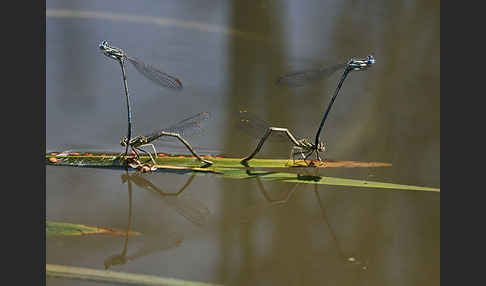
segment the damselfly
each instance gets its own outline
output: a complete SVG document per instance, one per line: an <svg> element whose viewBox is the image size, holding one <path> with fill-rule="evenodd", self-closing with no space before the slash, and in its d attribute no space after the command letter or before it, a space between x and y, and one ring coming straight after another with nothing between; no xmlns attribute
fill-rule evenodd
<svg viewBox="0 0 486 286"><path fill-rule="evenodd" d="M337 96L341 88L343 83L350 71L362 71L366 70L375 63L375 59L373 55L369 55L363 59L353 59L355 58L350 59L345 68L334 94L329 103L326 111L322 119L315 137L315 145L318 145L319 140L322 129L326 119ZM321 161L319 154L316 148L316 155L318 160ZM309 157L312 153L308 155Z"/></svg>
<svg viewBox="0 0 486 286"><path fill-rule="evenodd" d="M337 65L329 68L312 71L292 73L281 77L277 80L277 83L294 85L299 84L301 85L324 76L331 74L341 68L344 68L344 71L333 96L329 104L317 131L314 143L305 138L298 140L289 132L287 128L272 127L268 126L264 134L256 148L250 155L242 159L241 163L245 165L256 155L272 132L280 132L285 133L290 140L294 145L291 155L295 150L299 150L300 154L304 157L304 161L315 152L318 160L321 161L319 154L319 152L323 152L327 149L319 139L324 123L348 73L352 71L362 71L368 69L375 61L374 56L370 55L363 59L350 59L346 65Z"/></svg>
<svg viewBox="0 0 486 286"><path fill-rule="evenodd" d="M176 138L186 146L186 147L196 158L207 166L212 164L212 162L201 158L186 140L182 136L186 135L189 136L201 131L201 122L209 119L209 113L205 112L203 112L183 120L170 127L145 135L132 138L130 140L125 136L120 139L120 144L125 147L130 147L136 154L138 158L139 154L138 151L140 151L148 154L154 164L157 164L150 153L140 148L147 146L152 147L155 156L157 156L157 152L152 142L164 136Z"/></svg>
<svg viewBox="0 0 486 286"><path fill-rule="evenodd" d="M173 207L177 212L196 225L201 226L205 224L209 215L209 209L198 201L185 198L179 196L191 183L195 177L195 173L192 174L182 188L176 193L166 193L156 186L149 180L137 173L129 173L127 169L126 173L121 175L121 180L123 184L127 182L129 195L128 222L124 245L122 252L111 256L104 260L105 270L115 265L122 265L134 260L154 253L163 250L175 247L181 243L183 239L182 235L172 231L167 232L165 228L161 228L161 232L153 233L153 232L146 236L141 247L139 244L136 250L132 249L133 253L127 256L128 248L128 240L129 240L132 222L132 183L139 187L150 191L157 194L166 201L168 205Z"/></svg>
<svg viewBox="0 0 486 286"><path fill-rule="evenodd" d="M290 140L293 144L290 154L290 158L295 162L295 155L301 155L305 161L309 152L313 152L317 148L306 138L296 139L296 137L286 128L273 127L267 122L254 114L244 110L239 110L239 124L243 130L247 132L254 137L259 138L261 134L264 134L253 153L241 160L241 164L247 165L247 161L251 160L260 150L265 142L273 132L276 132L274 138L280 141L286 140ZM317 147L319 152L325 152L325 146L322 142Z"/></svg>
<svg viewBox="0 0 486 286"><path fill-rule="evenodd" d="M365 63L365 66L355 66L355 70L359 70L366 69L370 64L374 63L374 58L371 54L365 59L352 59L345 63L341 63L329 66L312 69L305 70L288 73L278 77L276 81L277 85L294 87L298 87L307 85L317 81L322 80L332 75L336 72L345 68L349 65L351 60L354 60L354 65L359 65L358 62ZM372 60L372 63L368 62Z"/></svg>
<svg viewBox="0 0 486 286"><path fill-rule="evenodd" d="M181 81L177 78L159 70L151 65L147 64L136 58L127 55L122 49L115 47L111 46L107 41L103 41L99 46L103 53L105 55L120 62L124 62L126 60L132 64L139 73L159 86L174 89L182 89L183 87Z"/></svg>
<svg viewBox="0 0 486 286"><path fill-rule="evenodd" d="M125 61L130 62L136 69L139 72L147 78L160 86L178 90L183 88L180 80L159 70L156 68L128 55L121 49L110 45L107 41L103 41L99 46L104 55L118 61L121 67L125 91L128 117L128 130L127 135L128 141L130 141L132 132L131 123L131 116L129 94L127 84L127 79L125 69ZM125 151L126 156L128 152L128 144Z"/></svg>

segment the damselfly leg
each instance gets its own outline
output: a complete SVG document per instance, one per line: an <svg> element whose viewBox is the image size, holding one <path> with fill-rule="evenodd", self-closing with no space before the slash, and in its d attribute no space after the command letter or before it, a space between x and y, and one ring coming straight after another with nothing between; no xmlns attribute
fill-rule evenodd
<svg viewBox="0 0 486 286"><path fill-rule="evenodd" d="M146 146L151 146L154 151L154 155L157 156L157 152L152 142L158 139L162 140L163 137L170 137L175 138L181 142L191 153L196 158L207 166L213 164L211 161L203 159L182 136L185 134L189 136L193 135L201 130L201 123L204 121L209 119L209 113L203 112L183 120L170 127L142 136L138 136L129 141L126 137L121 137L120 143L123 147L128 145L139 157L137 150L149 153L140 148ZM151 159L154 164L157 164L153 157L149 154Z"/></svg>

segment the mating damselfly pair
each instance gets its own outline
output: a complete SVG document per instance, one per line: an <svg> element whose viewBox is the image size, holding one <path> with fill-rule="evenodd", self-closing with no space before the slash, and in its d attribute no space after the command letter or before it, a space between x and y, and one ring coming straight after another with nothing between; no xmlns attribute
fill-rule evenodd
<svg viewBox="0 0 486 286"><path fill-rule="evenodd" d="M293 145L291 153L291 157L295 158L294 154L300 154L305 162L312 154L316 154L317 160L321 161L320 152L325 152L326 148L325 144L320 140L320 135L327 117L347 75L352 71L362 71L366 70L375 63L374 57L370 55L363 59L357 59L353 58L344 64L340 64L325 68L290 73L282 76L277 79L277 84L291 86L301 86L309 83L313 81L322 79L330 75L339 70L343 70L343 73L339 81L336 89L330 101L319 126L317 130L314 142L312 142L306 138L298 139L286 128L273 127L253 115L250 120L247 111L240 111L241 121L249 126L256 122L260 122L260 127L265 126L261 131L263 136L254 150L251 154L241 160L242 165L247 166L249 161L259 152L265 142L273 132L279 132L285 134ZM121 139L120 144L125 147L125 155L127 155L129 146L139 156L138 151L148 153L155 165L155 161L149 152L144 151L141 147L150 146L157 157L157 153L154 146L151 142L164 136L175 137L186 146L195 157L207 166L212 164L212 162L205 160L198 155L190 145L182 136L186 130L200 128L200 122L208 118L209 114L205 112L199 114L181 121L175 125L147 135L132 137L130 103L125 70L125 62L128 61L143 75L160 86L171 89L178 90L182 89L182 84L180 80L175 77L161 71L150 65L146 64L139 60L128 56L123 50L109 45L107 41L103 41L99 46L105 56L119 61L122 71L127 105L128 121L128 129L127 136Z"/></svg>
<svg viewBox="0 0 486 286"><path fill-rule="evenodd" d="M149 152L147 152L141 148L145 146L151 146L154 151L154 155L157 156L157 152L152 142L164 136L174 137L184 144L195 157L206 165L211 165L212 162L204 159L196 153L196 152L186 140L182 136L185 132L200 128L200 122L209 119L209 113L203 112L181 121L173 126L145 135L137 136L132 138L132 121L130 99L127 82L127 78L124 64L128 61L134 66L139 73L159 86L175 90L179 90L183 88L181 81L177 78L162 71L133 57L128 56L122 49L111 46L107 41L103 41L99 46L104 55L119 62L121 67L124 86L126 99L128 120L128 127L127 136L120 139L120 144L125 147L125 156L127 155L129 146L139 157L138 151L148 153L153 163L156 163L154 159Z"/></svg>
<svg viewBox="0 0 486 286"><path fill-rule="evenodd" d="M331 67L290 73L282 76L277 79L277 84L292 86L301 86L312 82L313 81L322 79L331 75L340 69L343 69L343 73L333 96L330 101L326 110L316 133L314 143L306 138L297 139L287 128L272 127L267 123L244 110L240 111L241 123L251 125L255 122L260 122L256 125L259 126L263 136L260 140L257 146L251 154L241 160L242 164L247 165L247 162L253 158L258 153L269 136L274 132L279 132L286 135L293 145L290 157L295 160L294 154L299 153L305 162L311 155L315 153L318 161L322 160L319 153L326 151L326 146L320 139L320 135L327 117L347 75L352 71L362 71L366 70L375 63L374 55L370 55L363 59L351 59L345 64L339 64Z"/></svg>

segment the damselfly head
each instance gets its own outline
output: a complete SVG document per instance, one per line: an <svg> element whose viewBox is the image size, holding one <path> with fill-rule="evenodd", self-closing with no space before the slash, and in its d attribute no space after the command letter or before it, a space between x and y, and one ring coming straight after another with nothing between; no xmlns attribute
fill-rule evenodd
<svg viewBox="0 0 486 286"><path fill-rule="evenodd" d="M108 45L107 41L105 40L103 41L99 44L99 48L104 51L107 49Z"/></svg>
<svg viewBox="0 0 486 286"><path fill-rule="evenodd" d="M102 41L99 45L100 50L102 51L104 55L113 59L118 60L123 60L123 59L125 56L124 51L120 49L115 47L110 46L106 40L104 41Z"/></svg>
<svg viewBox="0 0 486 286"><path fill-rule="evenodd" d="M368 58L368 65L371 65L375 63L375 59L373 55L369 54L371 55L368 55L367 60Z"/></svg>
<svg viewBox="0 0 486 286"><path fill-rule="evenodd" d="M368 69L369 67L375 63L375 59L373 55L369 54L365 59L351 59L348 63L348 67L350 70L361 71Z"/></svg>

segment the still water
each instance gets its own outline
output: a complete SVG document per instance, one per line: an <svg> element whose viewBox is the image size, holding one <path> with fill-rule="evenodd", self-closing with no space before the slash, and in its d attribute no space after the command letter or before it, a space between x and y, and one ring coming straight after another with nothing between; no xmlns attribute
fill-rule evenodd
<svg viewBox="0 0 486 286"><path fill-rule="evenodd" d="M215 1L46 1L46 151L77 149L120 151L119 138L126 134L126 109L119 64L101 54L97 45L104 40L182 80L185 89L176 92L156 86L128 66L127 73L133 108L134 134L138 135L165 127L204 110L212 115L203 132L189 140L201 154L222 154L241 158L249 154L257 142L237 127L238 110L248 110L279 127L286 127L300 136L313 136L339 78L339 73L309 86L297 88L283 88L275 85L275 78L285 72L344 62L352 57L364 57L372 53L378 61L368 71L350 73L324 127L323 136L329 149L324 157L335 160L376 161L393 163L390 168L318 170L323 176L363 179L440 188L440 72L439 1ZM46 263L128 272L231 285L440 285L440 193L434 193L261 182L254 180L227 180L212 176L196 176L159 173L141 177L122 171L47 166L46 171L46 218L50 220L138 231L142 236L129 238L101 236L46 239ZM257 157L288 158L290 143L268 142ZM48 285L94 285L89 282L48 278ZM169 143L156 145L161 152L188 153L181 146ZM184 190L179 196L166 195L177 191Z"/></svg>

